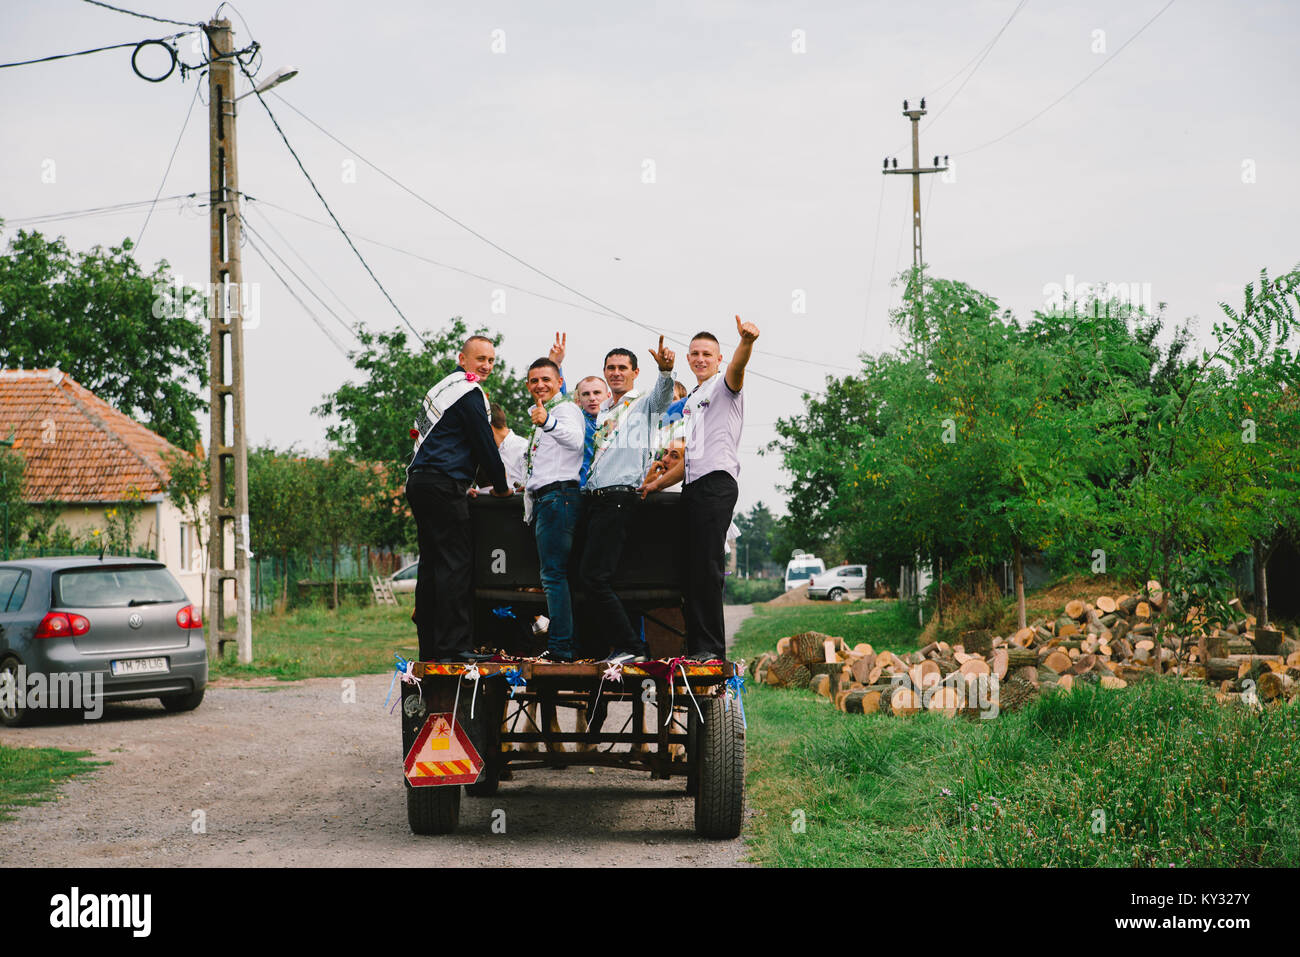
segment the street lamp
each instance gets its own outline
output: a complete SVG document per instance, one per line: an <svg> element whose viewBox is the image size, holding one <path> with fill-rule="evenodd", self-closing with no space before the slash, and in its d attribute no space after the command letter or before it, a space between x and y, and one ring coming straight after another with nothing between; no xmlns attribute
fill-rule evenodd
<svg viewBox="0 0 1300 957"><path fill-rule="evenodd" d="M253 90L236 97L236 102L254 93L264 93L296 76L299 71L295 68L285 68L275 72Z"/></svg>

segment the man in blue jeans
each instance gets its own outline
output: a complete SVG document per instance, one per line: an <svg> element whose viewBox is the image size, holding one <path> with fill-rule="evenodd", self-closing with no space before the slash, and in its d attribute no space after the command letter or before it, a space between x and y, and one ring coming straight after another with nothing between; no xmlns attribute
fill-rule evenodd
<svg viewBox="0 0 1300 957"><path fill-rule="evenodd" d="M526 458L527 476L525 483L525 521L533 524L550 621L546 658L555 660L572 661L575 651L572 605L567 572L580 505L579 476L583 464L586 429L581 409L560 392L563 382L558 366L549 358L539 358L528 367L527 386L536 403L530 412L534 428Z"/></svg>

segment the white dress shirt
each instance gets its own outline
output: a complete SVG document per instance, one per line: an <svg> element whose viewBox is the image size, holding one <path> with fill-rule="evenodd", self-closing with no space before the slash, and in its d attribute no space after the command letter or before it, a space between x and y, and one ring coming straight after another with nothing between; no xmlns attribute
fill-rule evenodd
<svg viewBox="0 0 1300 957"><path fill-rule="evenodd" d="M527 490L532 491L558 481L577 481L582 466L585 436L585 422L580 408L572 402L566 401L554 406L543 426L533 432L538 444L532 456L531 468L525 484Z"/></svg>
<svg viewBox="0 0 1300 957"><path fill-rule="evenodd" d="M513 487L516 483L522 485L526 478L526 455L528 447L528 440L510 430L500 444L499 449L502 461L505 467L508 484Z"/></svg>

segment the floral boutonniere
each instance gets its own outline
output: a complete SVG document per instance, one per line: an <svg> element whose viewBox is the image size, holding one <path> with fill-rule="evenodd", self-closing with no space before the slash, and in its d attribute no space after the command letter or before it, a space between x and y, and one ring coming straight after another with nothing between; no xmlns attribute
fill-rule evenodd
<svg viewBox="0 0 1300 957"><path fill-rule="evenodd" d="M475 373L467 372L465 374L465 378L467 382L474 383L479 381L479 377Z"/></svg>

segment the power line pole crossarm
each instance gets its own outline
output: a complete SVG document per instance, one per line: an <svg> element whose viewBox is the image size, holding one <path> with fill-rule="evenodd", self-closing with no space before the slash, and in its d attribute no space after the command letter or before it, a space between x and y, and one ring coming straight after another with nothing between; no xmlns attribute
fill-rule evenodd
<svg viewBox="0 0 1300 957"><path fill-rule="evenodd" d="M911 121L912 161L910 168L898 168L896 158L892 162L887 158L884 162L883 174L912 175L913 214L912 219L913 259L913 281L919 286L914 291L916 314L914 333L919 333L922 325L922 308L920 283L923 267L921 202L920 179L922 175L945 172L948 168L948 156L943 157L944 163L940 165L938 156L934 156L934 164L930 167L921 167L920 162L919 135L919 120L927 113L924 97L919 108L909 109L907 100L903 101L903 114Z"/></svg>
<svg viewBox="0 0 1300 957"><path fill-rule="evenodd" d="M221 657L226 643L235 641L240 664L252 661L246 421L245 417L242 306L241 225L237 165L234 46L229 20L213 19L206 29L210 45L209 81L210 199L210 280L213 293L209 301L210 339L210 479L209 606L212 610L208 630L209 656ZM228 627L225 598L227 582L234 582L234 631Z"/></svg>

